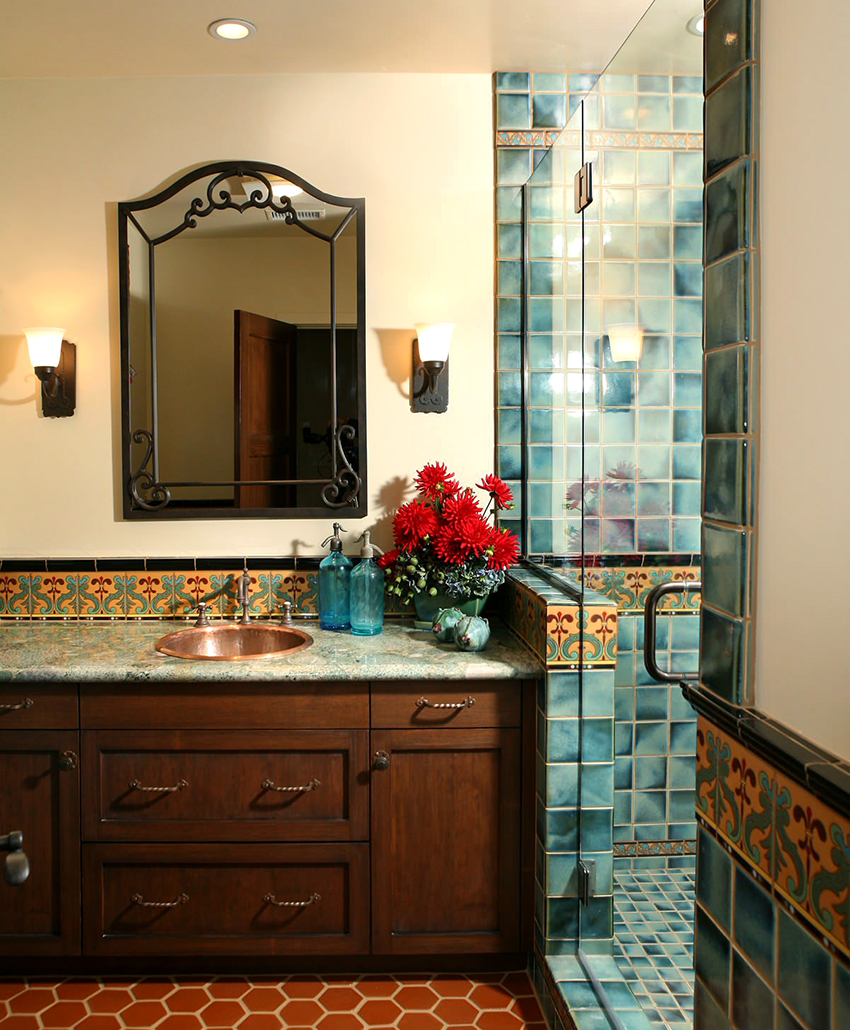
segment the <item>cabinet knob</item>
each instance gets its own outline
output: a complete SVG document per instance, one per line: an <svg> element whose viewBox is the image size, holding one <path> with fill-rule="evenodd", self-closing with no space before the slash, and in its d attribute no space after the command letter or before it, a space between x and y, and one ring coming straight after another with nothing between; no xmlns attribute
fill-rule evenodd
<svg viewBox="0 0 850 1030"><path fill-rule="evenodd" d="M61 751L58 761L59 768L64 771L69 771L77 769L78 765L78 757L75 752L69 750Z"/></svg>
<svg viewBox="0 0 850 1030"><path fill-rule="evenodd" d="M390 760L388 752L384 750L377 750L374 755L374 769L382 771L388 769L390 762Z"/></svg>

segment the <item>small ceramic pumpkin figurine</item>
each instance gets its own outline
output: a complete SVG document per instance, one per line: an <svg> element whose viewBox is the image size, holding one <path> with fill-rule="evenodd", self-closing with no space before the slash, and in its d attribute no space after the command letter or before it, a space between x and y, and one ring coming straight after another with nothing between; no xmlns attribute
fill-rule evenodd
<svg viewBox="0 0 850 1030"><path fill-rule="evenodd" d="M438 641L443 642L452 642L454 638L454 631L455 627L460 620L464 618L464 614L457 608L445 608L439 610L432 620L432 631Z"/></svg>
<svg viewBox="0 0 850 1030"><path fill-rule="evenodd" d="M459 649L474 652L483 650L491 636L488 619L476 616L465 616L458 621L454 629L454 640Z"/></svg>

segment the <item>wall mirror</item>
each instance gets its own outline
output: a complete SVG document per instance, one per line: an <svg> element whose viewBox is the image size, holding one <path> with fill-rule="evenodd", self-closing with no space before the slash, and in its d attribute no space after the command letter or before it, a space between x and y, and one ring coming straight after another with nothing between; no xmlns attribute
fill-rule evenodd
<svg viewBox="0 0 850 1030"><path fill-rule="evenodd" d="M365 431L365 201L325 194L288 169L267 163L223 162L194 169L151 197L119 204L123 483L124 513L127 518L250 518L326 517L331 509L343 509L352 516L365 515L366 448Z"/></svg>

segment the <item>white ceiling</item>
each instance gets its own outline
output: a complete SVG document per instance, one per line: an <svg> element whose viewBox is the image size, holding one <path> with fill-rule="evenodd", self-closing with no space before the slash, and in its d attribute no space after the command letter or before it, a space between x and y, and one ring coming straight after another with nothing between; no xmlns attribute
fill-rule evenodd
<svg viewBox="0 0 850 1030"><path fill-rule="evenodd" d="M604 67L648 6L647 0L296 0L116 0L2 0L4 28L0 38L0 78L254 74L292 72L422 72L487 73L497 70L546 70L597 71ZM240 17L256 23L258 34L242 42L220 42L206 33L209 22L222 17ZM687 41L683 23L700 8L699 0L657 0L659 4L683 6L682 24L673 34L683 48ZM667 57L668 70L685 72L691 49ZM643 57L648 61L658 56L651 44Z"/></svg>

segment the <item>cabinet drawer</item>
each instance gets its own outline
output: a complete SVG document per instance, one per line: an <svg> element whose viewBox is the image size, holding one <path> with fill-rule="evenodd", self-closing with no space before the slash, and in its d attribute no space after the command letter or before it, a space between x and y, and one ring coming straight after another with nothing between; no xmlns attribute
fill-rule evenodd
<svg viewBox="0 0 850 1030"><path fill-rule="evenodd" d="M519 726L521 719L521 685L519 681L500 681L496 682L455 680L447 682L375 682L372 687L372 726L376 728L403 728ZM455 707L431 707L435 705L459 706Z"/></svg>
<svg viewBox="0 0 850 1030"><path fill-rule="evenodd" d="M113 844L84 844L85 951L94 955L335 954L368 952L369 915L368 844L145 845Z"/></svg>
<svg viewBox="0 0 850 1030"><path fill-rule="evenodd" d="M0 730L15 729L75 729L78 725L78 701L76 684L38 684L8 681L0 684Z"/></svg>
<svg viewBox="0 0 850 1030"><path fill-rule="evenodd" d="M83 757L84 836L91 840L207 840L232 841L363 840L368 838L368 743L366 730L275 731L142 731L83 731Z"/></svg>
<svg viewBox="0 0 850 1030"><path fill-rule="evenodd" d="M369 710L368 684L364 683L226 683L211 684L86 684L81 687L81 725L88 729L261 729L358 728L368 726Z"/></svg>

